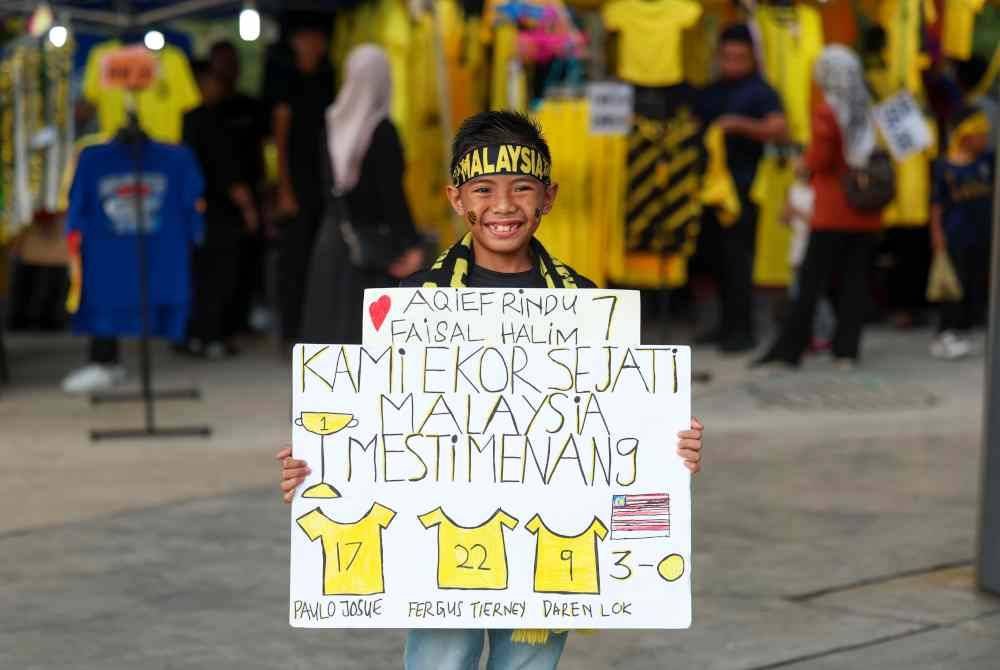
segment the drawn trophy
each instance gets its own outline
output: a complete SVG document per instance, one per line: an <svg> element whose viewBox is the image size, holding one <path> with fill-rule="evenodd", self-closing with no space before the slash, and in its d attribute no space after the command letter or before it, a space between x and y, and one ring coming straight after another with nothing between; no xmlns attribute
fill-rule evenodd
<svg viewBox="0 0 1000 670"><path fill-rule="evenodd" d="M358 425L358 420L349 413L309 412L303 411L295 421L295 425L321 437L320 451L321 459L321 467L320 482L306 489L301 496L305 498L324 498L328 499L341 497L340 492L333 486L325 482L325 448L324 441L326 436L335 434L346 428L352 428Z"/></svg>

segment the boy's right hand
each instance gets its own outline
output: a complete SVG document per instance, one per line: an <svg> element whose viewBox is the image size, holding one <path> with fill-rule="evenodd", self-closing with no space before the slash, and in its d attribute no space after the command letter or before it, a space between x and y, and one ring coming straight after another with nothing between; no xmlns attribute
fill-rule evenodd
<svg viewBox="0 0 1000 670"><path fill-rule="evenodd" d="M281 477L280 488L282 492L283 499L285 503L290 503L294 496L296 488L303 483L305 479L312 471L304 461L291 458L292 451L291 447L286 447L277 453L275 457L281 464Z"/></svg>

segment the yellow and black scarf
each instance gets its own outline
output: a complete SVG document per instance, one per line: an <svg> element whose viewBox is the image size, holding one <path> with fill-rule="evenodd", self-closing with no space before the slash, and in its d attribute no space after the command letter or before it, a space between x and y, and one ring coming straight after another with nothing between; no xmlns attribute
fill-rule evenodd
<svg viewBox="0 0 1000 670"><path fill-rule="evenodd" d="M455 288L467 286L467 281L472 262L472 233L467 233L462 239L443 252L436 260L427 272L422 287L427 288L450 287ZM537 239L531 238L531 251L537 262L538 269L548 288L561 288L574 289L580 287L581 277L574 270L549 254Z"/></svg>

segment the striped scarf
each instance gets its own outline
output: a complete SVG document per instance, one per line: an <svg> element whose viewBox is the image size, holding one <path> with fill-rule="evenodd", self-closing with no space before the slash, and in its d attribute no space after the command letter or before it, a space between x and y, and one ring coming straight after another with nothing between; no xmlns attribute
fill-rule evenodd
<svg viewBox="0 0 1000 670"><path fill-rule="evenodd" d="M455 288L466 287L472 260L472 235L468 232L463 238L442 253L427 272L426 278L422 286L426 288L450 287ZM557 259L553 258L536 239L531 239L531 250L538 263L538 268L548 288L557 288L576 289L579 284L579 276L574 270ZM546 629L517 629L512 632L512 642L538 645L547 644L551 633L564 632L560 630L551 631Z"/></svg>
<svg viewBox="0 0 1000 670"><path fill-rule="evenodd" d="M461 240L450 247L439 256L428 271L422 287L429 288L450 287L455 288L466 287L472 260L472 233L467 233ZM538 263L538 268L548 288L559 288L574 289L579 287L579 275L571 268L549 254L538 240L532 237L531 250Z"/></svg>

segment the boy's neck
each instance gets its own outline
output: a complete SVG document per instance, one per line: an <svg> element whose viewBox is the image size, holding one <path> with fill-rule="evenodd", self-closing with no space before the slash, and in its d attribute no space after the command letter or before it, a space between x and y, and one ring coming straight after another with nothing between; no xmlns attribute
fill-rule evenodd
<svg viewBox="0 0 1000 670"><path fill-rule="evenodd" d="M481 248L473 238L472 245L475 265L488 270L499 273L509 274L530 271L534 265L529 244L522 249L510 254L500 254Z"/></svg>

